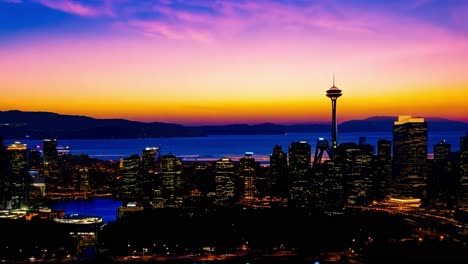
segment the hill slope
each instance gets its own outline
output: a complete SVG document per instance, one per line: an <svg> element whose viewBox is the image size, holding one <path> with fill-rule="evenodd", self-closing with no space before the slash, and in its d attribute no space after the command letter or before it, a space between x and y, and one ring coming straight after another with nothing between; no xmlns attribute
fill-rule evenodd
<svg viewBox="0 0 468 264"><path fill-rule="evenodd" d="M330 124L307 124L285 125L268 123L252 125L244 124L238 124L215 126L185 126L177 124L157 122L146 123L121 119L97 119L85 116L65 115L48 112L27 112L13 110L9 111L0 111L0 136L7 138L21 139L25 138L36 139L50 138L89 139L117 138L184 137L215 135L250 135L273 134L327 132L331 130ZM398 117L384 116L377 116L359 120L353 120L341 123L338 127L340 132L385 132L392 131L393 123ZM468 123L461 122L438 118L426 118L430 131L468 131Z"/></svg>

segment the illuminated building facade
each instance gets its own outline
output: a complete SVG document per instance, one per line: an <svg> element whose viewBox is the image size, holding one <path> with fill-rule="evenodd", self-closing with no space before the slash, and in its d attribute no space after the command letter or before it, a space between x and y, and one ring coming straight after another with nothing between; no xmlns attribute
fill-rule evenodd
<svg viewBox="0 0 468 264"><path fill-rule="evenodd" d="M390 184L392 176L392 146L390 140L379 139L377 143L377 154L375 158L375 175L373 183L375 199L379 201L385 200L390 193Z"/></svg>
<svg viewBox="0 0 468 264"><path fill-rule="evenodd" d="M158 174L157 162L157 158L159 147L148 147L142 150L142 199L145 204L152 206L153 203L160 200L162 191L161 188L160 174Z"/></svg>
<svg viewBox="0 0 468 264"><path fill-rule="evenodd" d="M141 199L141 175L140 158L138 154L134 154L129 157L121 159L120 170L120 197L124 205L130 202L139 202Z"/></svg>
<svg viewBox="0 0 468 264"><path fill-rule="evenodd" d="M334 161L341 164L344 177L344 184L343 188L345 201L345 205L358 206L366 206L371 204L373 196L372 189L373 191L372 184L373 173L372 169L373 161L373 147L368 144L364 144L346 143L341 145L336 149Z"/></svg>
<svg viewBox="0 0 468 264"><path fill-rule="evenodd" d="M215 194L214 204L220 206L226 206L233 205L235 201L235 188L236 184L235 175L235 170L234 163L231 159L227 158L223 158L216 161L215 166L215 190L216 196Z"/></svg>
<svg viewBox="0 0 468 264"><path fill-rule="evenodd" d="M239 160L239 177L242 183L243 181L243 193L242 198L245 199L250 200L255 198L256 192L255 179L256 181L256 162L252 155L252 152L246 152L244 157Z"/></svg>
<svg viewBox="0 0 468 264"><path fill-rule="evenodd" d="M459 206L464 209L468 209L468 132L465 137L461 137L460 142L460 185L459 202Z"/></svg>
<svg viewBox="0 0 468 264"><path fill-rule="evenodd" d="M36 147L30 150L29 151L29 156L28 160L29 162L29 166L33 169L40 169L42 166L42 158L41 149L39 145L36 146Z"/></svg>
<svg viewBox="0 0 468 264"><path fill-rule="evenodd" d="M57 143L56 139L43 139L43 165L45 169L46 169L54 165L58 162L58 158Z"/></svg>
<svg viewBox="0 0 468 264"><path fill-rule="evenodd" d="M85 167L83 168L79 168L78 171L78 187L79 191L82 191L87 192L90 190L89 177L89 169Z"/></svg>
<svg viewBox="0 0 468 264"><path fill-rule="evenodd" d="M162 196L164 200L164 207L181 207L183 199L182 172L183 167L181 159L173 155L169 154L170 155L164 155L160 157L161 161L162 190Z"/></svg>
<svg viewBox="0 0 468 264"><path fill-rule="evenodd" d="M426 195L427 179L427 142L428 138L427 133L427 124L423 118L416 118L409 116L399 116L397 121L394 122L393 131L393 168L392 197L397 198L415 198L424 199Z"/></svg>
<svg viewBox="0 0 468 264"><path fill-rule="evenodd" d="M8 171L7 170L7 164L6 151L3 142L3 138L4 137L0 136L0 210L5 209L6 209L6 202L7 198L6 196L7 192L6 185L6 179Z"/></svg>
<svg viewBox="0 0 468 264"><path fill-rule="evenodd" d="M289 206L296 207L305 207L308 205L311 194L311 146L305 141L300 141L296 142L292 142L288 150L288 156L289 174L291 183L289 191L290 192L289 199Z"/></svg>
<svg viewBox="0 0 468 264"><path fill-rule="evenodd" d="M27 168L28 164L27 159L27 145L19 142L15 142L6 148L9 167L9 174L6 178L7 208L10 209L18 209L22 207L27 205L29 200L29 192L30 178L27 172Z"/></svg>
<svg viewBox="0 0 468 264"><path fill-rule="evenodd" d="M318 210L327 214L342 214L344 209L345 200L344 191L344 174L342 162L335 160L326 160L323 165L320 171L314 175L313 181L314 189L314 196L313 207Z"/></svg>
<svg viewBox="0 0 468 264"><path fill-rule="evenodd" d="M42 204L44 198L46 194L46 186L44 177L41 176L40 171L36 170L29 170L28 173L31 179L30 189L29 194L29 205L33 205Z"/></svg>
<svg viewBox="0 0 468 264"><path fill-rule="evenodd" d="M288 164L287 155L282 149L281 145L276 145L273 150L272 154L270 156L269 176L268 180L268 184L269 188L268 193L270 196L275 197L287 198L288 196L289 183L288 176Z"/></svg>

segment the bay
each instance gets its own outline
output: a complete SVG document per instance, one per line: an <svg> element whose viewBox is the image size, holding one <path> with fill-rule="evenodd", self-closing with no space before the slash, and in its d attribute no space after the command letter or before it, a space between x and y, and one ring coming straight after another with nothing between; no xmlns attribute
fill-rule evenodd
<svg viewBox="0 0 468 264"><path fill-rule="evenodd" d="M269 157L275 145L281 146L286 153L291 142L306 141L312 146L312 156L314 153L317 139L322 137L326 139L329 133L289 133L278 135L214 135L203 137L152 138L122 139L57 139L58 146L69 146L72 154L86 154L93 157L105 160L115 160L135 154L141 155L143 149L147 147L160 147L160 154L172 154L184 159L217 159L226 157L237 160L247 152L252 152L257 161L265 163L269 161ZM339 143L353 142L358 143L360 137L366 137L366 143L373 145L375 151L377 147L377 141L380 139L392 140L392 132L362 132L358 133L339 133L338 138ZM462 131L456 132L428 132L428 153L433 153L433 146L443 140L452 145L452 151L459 150L461 137L466 136L467 133ZM27 144L28 148L32 149L38 146L42 147L42 140L14 139L4 139L4 144L9 145L16 141Z"/></svg>
<svg viewBox="0 0 468 264"><path fill-rule="evenodd" d="M116 221L118 208L122 205L122 201L110 198L92 198L90 199L78 199L60 200L52 201L46 204L47 207L56 210L65 210L66 215L71 215L76 214L86 216L92 216L101 217L104 223L107 223Z"/></svg>

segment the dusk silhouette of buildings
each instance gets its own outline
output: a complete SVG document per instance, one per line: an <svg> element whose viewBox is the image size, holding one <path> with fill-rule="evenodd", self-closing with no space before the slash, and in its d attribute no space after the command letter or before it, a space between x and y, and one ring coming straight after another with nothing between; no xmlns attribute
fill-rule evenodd
<svg viewBox="0 0 468 264"><path fill-rule="evenodd" d="M427 182L427 156L428 152L427 139L427 124L423 118L417 118L409 116L399 116L397 121L395 121L393 129L393 165L392 196L399 198L414 198L425 199L427 194L426 192Z"/></svg>
<svg viewBox="0 0 468 264"><path fill-rule="evenodd" d="M292 142L288 149L289 175L291 184L290 185L289 205L295 207L307 207L310 202L311 190L310 191L311 154L311 145L305 141L300 141L298 142Z"/></svg>
<svg viewBox="0 0 468 264"><path fill-rule="evenodd" d="M459 206L464 209L468 209L468 133L467 131L467 135L463 137L461 137L460 142L460 179Z"/></svg>
<svg viewBox="0 0 468 264"><path fill-rule="evenodd" d="M229 206L235 203L236 182L235 169L233 160L228 158L223 158L215 161L215 191L214 204L218 206Z"/></svg>
<svg viewBox="0 0 468 264"><path fill-rule="evenodd" d="M280 145L274 145L267 164L261 165L252 152L246 152L237 160L228 157L204 160L187 160L172 154L161 155L159 146L144 148L141 153L122 158L117 162L94 159L84 154L72 155L68 146L61 149L56 139L43 139L41 148L28 149L27 145L17 142L5 147L1 139L0 198L0 220L20 225L39 222L50 230L54 230L49 224L57 224L53 236L60 236L56 243L46 242L51 251L65 259L67 254L85 258L99 255L111 257L155 258L213 256L234 256L249 260L253 255L268 252L306 256L313 261L327 259L321 253L339 252L334 258L370 260L375 256L378 263L383 253L394 254L394 259L417 250L421 251L418 256L427 255L426 248L436 249L455 246L454 259L466 248L468 213L468 135L460 138L460 150L453 153L451 145L444 141L434 144L433 158L428 157L428 126L423 117L400 116L394 122L392 140L378 139L376 147L367 143L365 135L360 136L358 142L338 142L336 102L342 91L333 84L326 94L332 101L331 145L326 137L317 139L314 154L311 144L305 140L290 142L286 153ZM51 201L68 199L102 197L116 198L121 204L116 211L117 221L106 226L99 217L66 216L64 212L41 207ZM0 255L6 259L25 258L15 253L21 249L32 255L36 253L33 248L24 249L18 244L7 249L3 244L10 243L11 237L0 241ZM302 243L295 236L306 238L314 237L317 241ZM286 215L287 221L279 222L279 217Z"/></svg>
<svg viewBox="0 0 468 264"><path fill-rule="evenodd" d="M9 163L9 174L6 180L6 209L19 209L28 205L29 195L29 187L30 181L28 177L27 171L28 157L27 149L27 145L19 142L16 142L6 147L6 152Z"/></svg>
<svg viewBox="0 0 468 264"><path fill-rule="evenodd" d="M268 176L269 195L275 197L287 198L289 194L289 184L290 186L288 163L288 158L287 153L285 153L280 145L276 145L273 149L269 162L269 178Z"/></svg>

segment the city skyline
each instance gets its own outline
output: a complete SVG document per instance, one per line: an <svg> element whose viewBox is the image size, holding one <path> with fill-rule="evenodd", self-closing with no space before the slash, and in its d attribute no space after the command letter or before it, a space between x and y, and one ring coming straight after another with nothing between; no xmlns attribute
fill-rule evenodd
<svg viewBox="0 0 468 264"><path fill-rule="evenodd" d="M332 85L333 73L336 77L336 86L344 92L337 109L337 122L381 115L407 115L427 117L439 117L468 122L463 96L468 87L467 36L466 22L468 3L461 1L394 1L387 3L371 1L260 1L255 3L243 1L91 1L0 0L0 58L0 82L4 96L0 100L1 110L45 111L102 118L121 118L147 122L158 121L188 125L272 122L286 124L330 121L330 101L325 98L326 92Z"/></svg>

